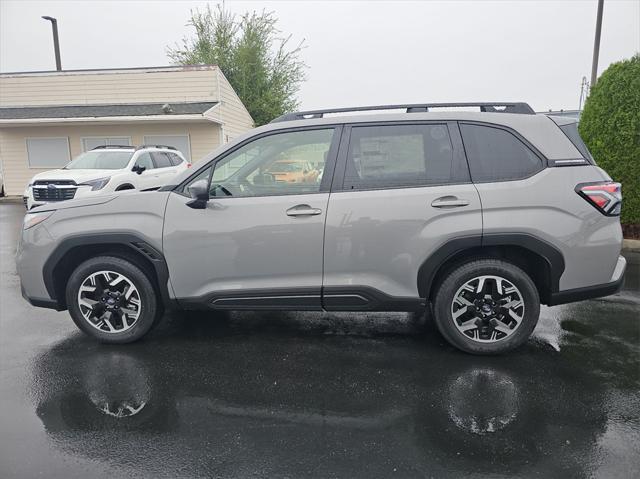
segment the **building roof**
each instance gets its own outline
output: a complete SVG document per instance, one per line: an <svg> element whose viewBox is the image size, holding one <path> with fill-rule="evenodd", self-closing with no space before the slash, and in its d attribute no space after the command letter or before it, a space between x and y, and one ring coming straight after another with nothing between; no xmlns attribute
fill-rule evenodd
<svg viewBox="0 0 640 479"><path fill-rule="evenodd" d="M16 107L0 107L0 120L47 119L86 118L127 117L186 115L202 114L217 105L217 101L207 102L190 102L154 103L106 104L73 105L63 106L38 106Z"/></svg>
<svg viewBox="0 0 640 479"><path fill-rule="evenodd" d="M93 74L134 73L166 72L179 71L192 71L215 70L218 66L209 64L199 64L195 65L178 65L166 66L144 67L101 68L91 69L52 70L28 71L4 72L0 72L0 78L6 77L23 76L60 76Z"/></svg>

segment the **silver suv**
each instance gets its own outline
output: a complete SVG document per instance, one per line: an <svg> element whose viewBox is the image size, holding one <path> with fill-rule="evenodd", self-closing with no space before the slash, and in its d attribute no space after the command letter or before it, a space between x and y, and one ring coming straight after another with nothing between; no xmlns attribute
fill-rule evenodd
<svg viewBox="0 0 640 479"><path fill-rule="evenodd" d="M286 115L229 143L156 192L127 192L49 204L27 213L16 259L24 296L32 305L67 310L79 329L103 342L122 343L138 340L151 329L166 307L235 310L420 311L431 308L439 330L451 344L469 353L488 354L511 350L526 341L538 321L540 304L554 305L612 294L621 287L626 263L620 254L622 239L620 223L621 189L593 160L577 132L574 120L537 114L525 103L399 105L303 112ZM346 116L326 114L403 108L404 112ZM444 111L439 107L477 107L481 111Z"/></svg>

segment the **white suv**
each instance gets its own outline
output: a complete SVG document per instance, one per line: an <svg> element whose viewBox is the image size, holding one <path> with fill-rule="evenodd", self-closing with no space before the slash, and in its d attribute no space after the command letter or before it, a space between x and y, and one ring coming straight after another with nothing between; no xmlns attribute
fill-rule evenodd
<svg viewBox="0 0 640 479"><path fill-rule="evenodd" d="M39 173L33 177L23 195L24 204L29 209L51 202L55 202L127 189L150 190L157 189L171 181L175 175L182 172L191 166L176 148L161 145L136 147L107 145L97 147L78 156L63 168Z"/></svg>

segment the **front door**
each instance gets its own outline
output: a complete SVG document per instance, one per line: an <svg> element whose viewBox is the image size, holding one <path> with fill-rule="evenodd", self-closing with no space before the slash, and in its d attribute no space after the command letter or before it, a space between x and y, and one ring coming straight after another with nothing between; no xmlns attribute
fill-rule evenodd
<svg viewBox="0 0 640 479"><path fill-rule="evenodd" d="M324 227L329 195L330 172L337 148L338 129L330 127L308 130L292 130L267 134L249 141L197 171L181 190L170 195L166 209L163 247L175 296L187 307L190 302L207 303L213 308L246 309L274 308L285 309L321 309L321 295ZM202 178L209 180L210 199L204 209L193 209L188 204L191 200L188 194L188 185ZM317 172L308 172L309 164L316 165Z"/></svg>

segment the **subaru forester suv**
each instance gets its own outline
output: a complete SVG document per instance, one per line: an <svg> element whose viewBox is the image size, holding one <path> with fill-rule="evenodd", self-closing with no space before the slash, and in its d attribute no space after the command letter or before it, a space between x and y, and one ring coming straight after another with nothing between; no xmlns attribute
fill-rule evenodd
<svg viewBox="0 0 640 479"><path fill-rule="evenodd" d="M45 171L34 176L23 194L23 201L27 210L48 203L130 189L146 190L157 189L171 181L173 176L186 170L190 165L175 147L159 145L127 146L107 145L97 147L81 154L61 169Z"/></svg>
<svg viewBox="0 0 640 479"><path fill-rule="evenodd" d="M229 143L156 192L131 192L62 202L37 208L26 214L16 259L24 296L32 305L68 311L79 329L105 343L127 343L141 338L154 326L165 308L232 310L421 311L430 308L439 330L452 345L471 354L493 354L513 349L527 340L538 320L540 304L554 305L612 294L621 287L626 261L620 254L622 239L620 223L621 189L594 161L578 134L574 120L537 114L525 103L496 103L396 105L290 113ZM286 162L308 162L320 171L315 181L280 181L272 165ZM337 113L364 110L400 110L404 112L345 116ZM454 107L478 107L479 111L450 110Z"/></svg>

